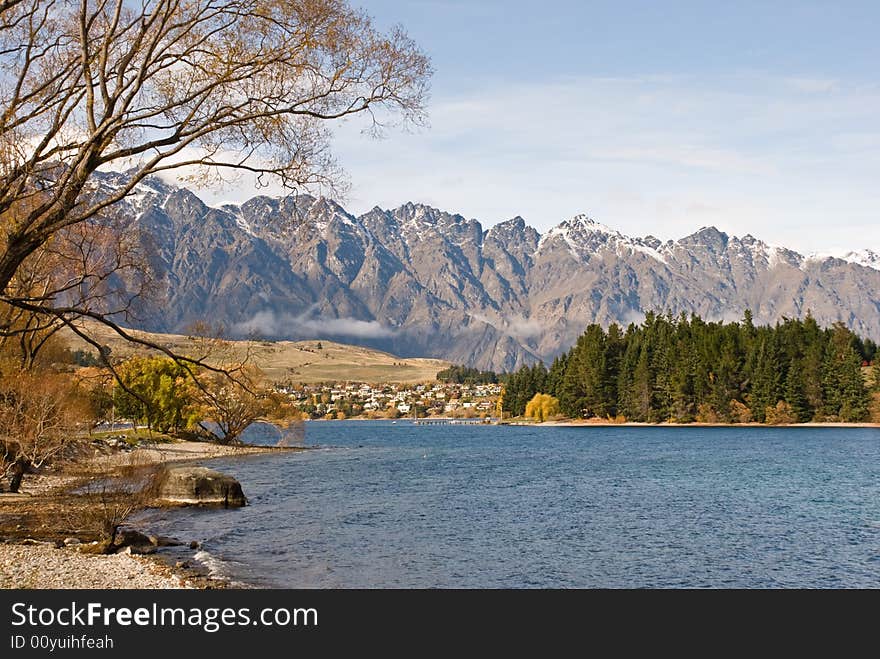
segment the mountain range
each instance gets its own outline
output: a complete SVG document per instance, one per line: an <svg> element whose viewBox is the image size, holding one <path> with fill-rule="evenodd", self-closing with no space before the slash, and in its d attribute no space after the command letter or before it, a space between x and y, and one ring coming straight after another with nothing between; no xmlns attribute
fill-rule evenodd
<svg viewBox="0 0 880 659"><path fill-rule="evenodd" d="M209 206L190 190L152 178L142 182L121 204L121 213L149 256L150 267L162 285L160 294L137 308L137 329L178 333L198 321L223 324L232 335L287 339L330 338L387 350L403 356L428 356L500 371L551 358L570 347L588 324L641 322L646 310L696 313L708 320L736 320L749 308L757 323L772 323L784 317L802 317L809 311L822 325L841 320L861 335L880 340L880 254L869 249L839 255L807 255L748 236L735 237L709 226L676 241L627 236L582 214L566 220L542 234L518 217L485 228L476 220L411 202L392 210L377 207L357 217L331 199L302 194L280 198L257 196L239 205ZM124 174L104 173L100 185L108 190L122 183Z"/></svg>

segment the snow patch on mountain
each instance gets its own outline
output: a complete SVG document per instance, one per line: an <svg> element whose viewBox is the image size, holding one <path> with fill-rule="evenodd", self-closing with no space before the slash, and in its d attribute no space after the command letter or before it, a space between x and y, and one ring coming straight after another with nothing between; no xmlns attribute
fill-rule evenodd
<svg viewBox="0 0 880 659"><path fill-rule="evenodd" d="M821 262L830 259L836 259L876 270L880 270L880 253L868 248L860 250L841 252L840 251L822 252L813 252L806 257L806 261Z"/></svg>
<svg viewBox="0 0 880 659"><path fill-rule="evenodd" d="M233 217L237 226L250 236L256 236L253 227L248 223L243 214L240 206L230 204L226 204L219 208Z"/></svg>
<svg viewBox="0 0 880 659"><path fill-rule="evenodd" d="M865 249L857 251L850 251L840 257L846 261L877 270L880 270L880 253L870 249Z"/></svg>
<svg viewBox="0 0 880 659"><path fill-rule="evenodd" d="M563 241L577 261L587 261L590 255L610 251L621 258L636 253L644 254L650 258L665 264L666 258L662 250L666 247L653 237L639 238L632 238L597 221L584 214L580 214L550 229L539 241L538 252L555 242Z"/></svg>

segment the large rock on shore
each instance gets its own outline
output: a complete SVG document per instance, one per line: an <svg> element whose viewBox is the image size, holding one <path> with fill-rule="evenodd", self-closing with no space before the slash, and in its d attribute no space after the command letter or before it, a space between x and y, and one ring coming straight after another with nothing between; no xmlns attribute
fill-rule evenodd
<svg viewBox="0 0 880 659"><path fill-rule="evenodd" d="M185 466L167 467L159 477L157 489L157 499L163 502L180 505L201 505L229 507L241 507L247 503L240 484L235 478L217 471L203 467Z"/></svg>

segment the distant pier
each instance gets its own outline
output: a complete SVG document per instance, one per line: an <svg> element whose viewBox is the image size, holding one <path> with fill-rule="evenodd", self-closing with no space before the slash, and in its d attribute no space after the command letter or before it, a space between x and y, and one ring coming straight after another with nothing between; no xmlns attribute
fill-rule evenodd
<svg viewBox="0 0 880 659"><path fill-rule="evenodd" d="M485 425L496 424L499 420L492 418L477 418L467 419L445 418L423 418L413 420L413 425Z"/></svg>

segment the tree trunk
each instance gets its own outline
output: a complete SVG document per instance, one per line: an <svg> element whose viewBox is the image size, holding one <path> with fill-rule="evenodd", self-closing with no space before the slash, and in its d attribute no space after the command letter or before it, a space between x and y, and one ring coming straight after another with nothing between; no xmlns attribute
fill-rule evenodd
<svg viewBox="0 0 880 659"><path fill-rule="evenodd" d="M118 525L112 524L108 524L109 527L107 535L109 536L109 540L106 549L105 547L105 554L112 554L115 548L115 543L116 537L118 530Z"/></svg>
<svg viewBox="0 0 880 659"><path fill-rule="evenodd" d="M10 479L9 482L9 491L13 493L18 493L24 474L26 466L26 462L19 458L14 461L12 466Z"/></svg>

